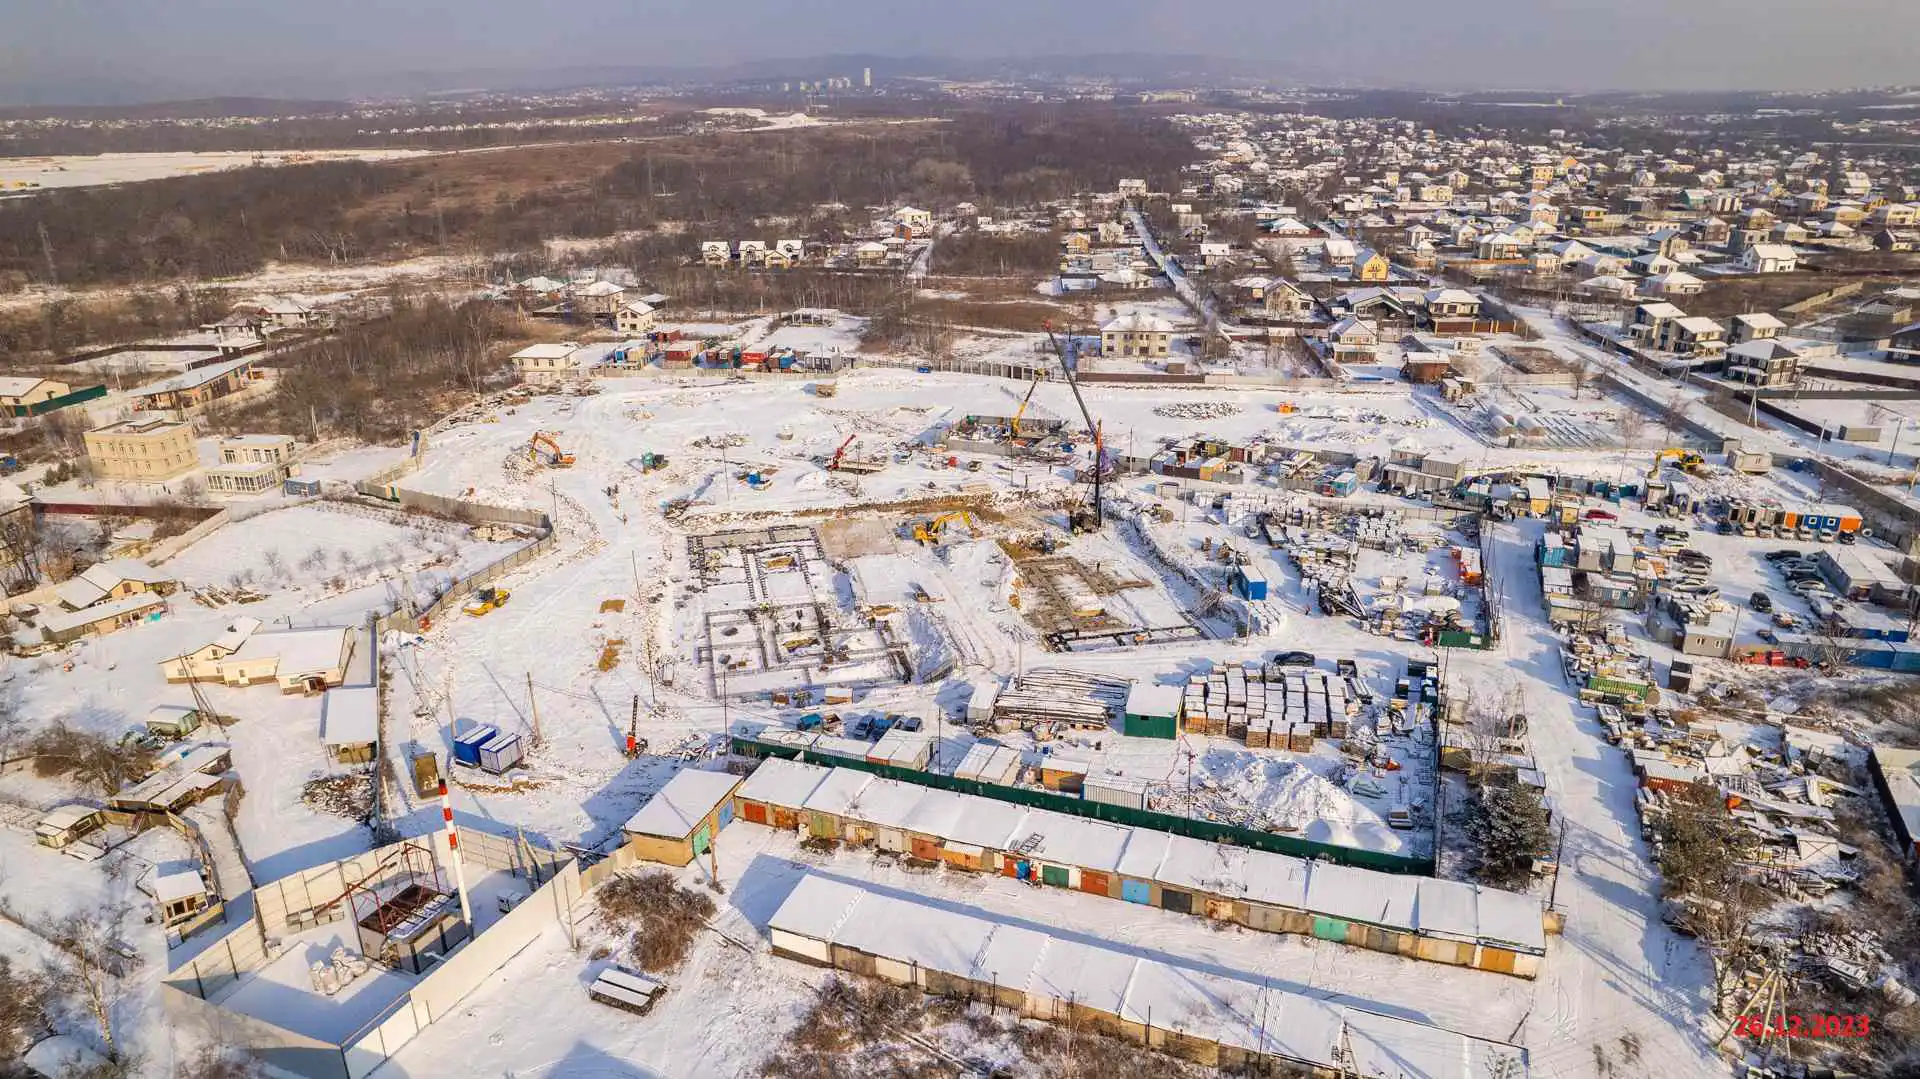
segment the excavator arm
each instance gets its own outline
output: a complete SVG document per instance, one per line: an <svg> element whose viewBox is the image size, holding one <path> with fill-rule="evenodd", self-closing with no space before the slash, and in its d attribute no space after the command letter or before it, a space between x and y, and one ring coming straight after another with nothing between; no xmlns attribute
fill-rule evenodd
<svg viewBox="0 0 1920 1079"><path fill-rule="evenodd" d="M1070 522L1075 532L1099 532L1104 524L1103 501L1103 481L1104 447L1102 427L1092 416L1084 400L1066 346L1054 335L1050 322L1045 327L1049 342L1060 362L1064 376L1094 444L1092 475L1092 501L1090 509L1082 514L1076 514Z"/></svg>

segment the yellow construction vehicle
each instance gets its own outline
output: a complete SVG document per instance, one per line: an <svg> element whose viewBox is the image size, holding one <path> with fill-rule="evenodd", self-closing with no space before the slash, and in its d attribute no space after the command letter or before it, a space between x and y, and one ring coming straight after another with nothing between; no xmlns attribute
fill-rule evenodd
<svg viewBox="0 0 1920 1079"><path fill-rule="evenodd" d="M977 537L980 530L969 512L963 510L945 513L924 521L914 521L909 523L911 536L918 543L924 545L938 543L946 525L958 521L964 522L972 533Z"/></svg>
<svg viewBox="0 0 1920 1079"><path fill-rule="evenodd" d="M474 598L462 607L463 611L470 616L479 617L506 605L512 594L507 589L490 586L479 589Z"/></svg>
<svg viewBox="0 0 1920 1079"><path fill-rule="evenodd" d="M1026 393L1011 420L1010 428L1012 437L1016 439L1024 437L1021 427L1021 420L1031 401L1037 387L1044 378L1045 372L1037 369Z"/></svg>
<svg viewBox="0 0 1920 1079"><path fill-rule="evenodd" d="M1692 472L1706 463L1703 455L1677 447L1670 447L1658 451L1654 458L1652 471L1657 473L1659 469L1670 461L1683 471Z"/></svg>
<svg viewBox="0 0 1920 1079"><path fill-rule="evenodd" d="M540 461L543 446L549 453L546 462L550 467L563 468L571 467L575 462L574 456L563 451L553 436L536 430L529 443L529 460Z"/></svg>

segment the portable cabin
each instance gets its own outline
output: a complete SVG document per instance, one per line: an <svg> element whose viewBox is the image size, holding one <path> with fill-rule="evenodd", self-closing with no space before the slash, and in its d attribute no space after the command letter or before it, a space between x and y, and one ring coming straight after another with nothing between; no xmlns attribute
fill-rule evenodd
<svg viewBox="0 0 1920 1079"><path fill-rule="evenodd" d="M711 848L715 835L733 819L733 795L742 783L742 778L724 773L689 769L676 773L623 827L628 846L640 859L683 867Z"/></svg>
<svg viewBox="0 0 1920 1079"><path fill-rule="evenodd" d="M1043 758L1038 768L1038 776L1041 786L1047 789L1072 794L1081 793L1089 767L1088 762L1048 756Z"/></svg>
<svg viewBox="0 0 1920 1079"><path fill-rule="evenodd" d="M1000 688L997 682L987 681L974 686L967 708L966 718L969 723L986 723L992 721L993 705L998 696Z"/></svg>
<svg viewBox="0 0 1920 1079"><path fill-rule="evenodd" d="M525 745L518 733L499 732L478 747L479 768L494 775L501 775L520 764L525 759Z"/></svg>
<svg viewBox="0 0 1920 1079"><path fill-rule="evenodd" d="M481 766L481 747L499 734L498 729L489 725L480 725L454 737L452 748L453 761L457 764L477 768Z"/></svg>
<svg viewBox="0 0 1920 1079"><path fill-rule="evenodd" d="M890 728L873 746L866 758L869 763L881 764L923 772L927 767L935 738L931 732L911 731L897 725Z"/></svg>
<svg viewBox="0 0 1920 1079"><path fill-rule="evenodd" d="M1178 737L1182 710L1183 688L1136 681L1130 689L1123 713L1123 733L1130 736L1172 739Z"/></svg>
<svg viewBox="0 0 1920 1079"><path fill-rule="evenodd" d="M106 820L103 811L95 807L81 804L69 804L56 807L46 813L36 825L35 838L38 844L57 850L64 849L102 827Z"/></svg>
<svg viewBox="0 0 1920 1079"><path fill-rule="evenodd" d="M1269 580L1261 570L1249 565L1242 564L1234 566L1230 580L1234 593L1245 599L1256 601L1268 599Z"/></svg>
<svg viewBox="0 0 1920 1079"><path fill-rule="evenodd" d="M154 706L149 710L144 724L150 733L163 737L175 739L184 738L200 728L204 717L196 707L182 705L163 704Z"/></svg>
<svg viewBox="0 0 1920 1079"><path fill-rule="evenodd" d="M1090 773L1083 784L1082 796L1085 800L1143 810L1147 808L1147 791L1151 782L1142 778L1111 774L1094 775Z"/></svg>

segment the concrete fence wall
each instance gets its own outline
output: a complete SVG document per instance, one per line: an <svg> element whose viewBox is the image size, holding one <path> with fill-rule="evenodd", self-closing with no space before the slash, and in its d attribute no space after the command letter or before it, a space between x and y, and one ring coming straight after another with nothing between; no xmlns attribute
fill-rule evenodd
<svg viewBox="0 0 1920 1079"><path fill-rule="evenodd" d="M231 1011L202 999L191 991L170 982L162 985L162 1006L171 1020L181 1028L207 1032L213 1044L243 1046L277 1074L289 1074L310 1079L350 1079L340 1048L332 1044L288 1031L264 1020Z"/></svg>
<svg viewBox="0 0 1920 1079"><path fill-rule="evenodd" d="M467 576L457 580L430 607L416 613L401 610L393 612L379 620L378 626L381 631L418 632L423 619L436 622L458 608L470 596L483 587L548 552L555 544L555 537L549 533L525 547L510 553Z"/></svg>
<svg viewBox="0 0 1920 1079"><path fill-rule="evenodd" d="M1866 526L1874 530L1875 538L1889 543L1907 557L1920 557L1920 512L1908 501L1856 476L1817 458L1808 458L1810 466L1827 490L1827 497L1858 509Z"/></svg>

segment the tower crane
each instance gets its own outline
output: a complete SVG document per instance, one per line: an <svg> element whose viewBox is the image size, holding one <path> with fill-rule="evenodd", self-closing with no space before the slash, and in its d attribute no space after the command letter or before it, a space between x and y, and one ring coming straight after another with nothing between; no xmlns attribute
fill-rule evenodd
<svg viewBox="0 0 1920 1079"><path fill-rule="evenodd" d="M1077 509L1070 514L1069 522L1071 530L1076 534L1100 532L1104 524L1103 501L1104 443L1101 424L1094 420L1082 396L1070 351L1070 345L1064 343L1055 335L1050 322L1044 325L1049 342L1059 360L1067 383L1085 422L1094 446L1092 473L1092 496L1090 506Z"/></svg>

